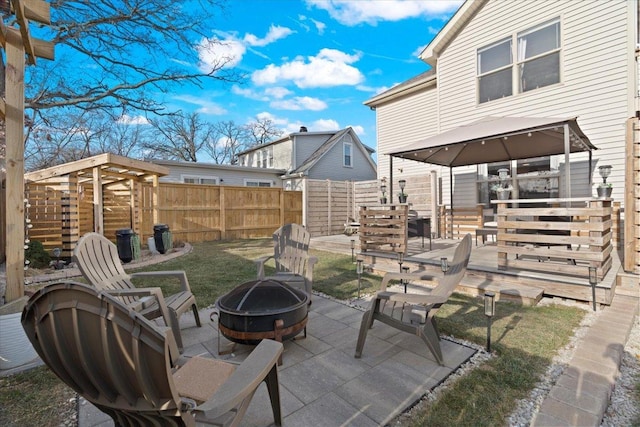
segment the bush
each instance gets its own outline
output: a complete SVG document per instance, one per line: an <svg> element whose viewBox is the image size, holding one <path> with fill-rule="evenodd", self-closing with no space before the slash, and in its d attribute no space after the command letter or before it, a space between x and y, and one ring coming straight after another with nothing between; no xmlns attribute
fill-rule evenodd
<svg viewBox="0 0 640 427"><path fill-rule="evenodd" d="M50 255L44 248L41 242L33 240L29 242L28 247L25 251L25 259L29 260L29 267L34 268L45 268L49 267L51 259Z"/></svg>

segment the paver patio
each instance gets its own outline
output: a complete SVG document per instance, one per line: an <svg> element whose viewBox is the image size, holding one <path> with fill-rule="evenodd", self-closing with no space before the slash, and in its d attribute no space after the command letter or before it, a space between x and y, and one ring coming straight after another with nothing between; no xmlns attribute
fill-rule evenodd
<svg viewBox="0 0 640 427"><path fill-rule="evenodd" d="M354 355L359 326L363 310L315 295L310 311L306 337L286 342L282 365L279 370L282 408L285 426L374 426L383 425L408 408L428 391L438 385L460 366L476 353L476 349L444 339L442 343L445 366L438 365L424 343L417 337L376 322L368 337L361 359L355 359ZM218 356L218 341L217 322L209 320L212 309L201 310L201 318L206 321L201 329L194 326L193 316L183 316L181 320L186 356L201 355L239 361L243 359L253 347L237 344L233 353L225 356ZM263 383L254 397L242 424L248 426L267 426L273 423L266 388ZM110 418L85 401L80 403L79 427L114 425ZM222 338L223 347L230 343Z"/></svg>

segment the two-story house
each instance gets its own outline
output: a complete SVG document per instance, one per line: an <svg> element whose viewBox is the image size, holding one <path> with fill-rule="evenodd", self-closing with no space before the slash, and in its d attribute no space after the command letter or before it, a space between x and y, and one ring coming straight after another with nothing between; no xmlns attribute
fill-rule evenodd
<svg viewBox="0 0 640 427"><path fill-rule="evenodd" d="M600 165L612 165L612 171L607 183L613 183L613 198L624 205L624 196L633 189L625 187L625 159L629 153L624 142L634 138L628 120L637 116L638 69L636 65L638 42L638 2L622 0L540 1L518 0L467 0L419 56L427 65L425 72L367 100L364 104L376 110L377 123L378 178L411 179L411 175L424 175L435 169L441 182L440 203L467 206L489 203L497 197L492 187L500 169L507 169L516 198L589 197L595 194L594 185L602 181L597 171ZM449 168L405 159L390 158L389 154L439 135L495 117L518 118L575 118L574 124L598 150L593 150L591 162L588 151L571 154L569 166L563 154L454 167L451 174ZM570 187L565 186L564 173L569 168Z"/></svg>
<svg viewBox="0 0 640 427"><path fill-rule="evenodd" d="M298 189L302 178L315 179L327 179L339 181L363 181L376 179L377 174L376 165L372 158L374 150L362 143L351 127L336 131L317 131L309 132L306 127L301 127L299 132L292 133L269 143L252 147L238 154L238 166L285 170L283 177L285 189Z"/></svg>

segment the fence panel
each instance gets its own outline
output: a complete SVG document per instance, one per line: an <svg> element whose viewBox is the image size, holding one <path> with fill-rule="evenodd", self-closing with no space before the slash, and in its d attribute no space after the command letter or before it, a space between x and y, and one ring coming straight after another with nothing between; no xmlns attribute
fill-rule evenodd
<svg viewBox="0 0 640 427"><path fill-rule="evenodd" d="M6 255L5 249L6 245L6 192L4 174L0 172L0 238L0 262L4 262Z"/></svg>

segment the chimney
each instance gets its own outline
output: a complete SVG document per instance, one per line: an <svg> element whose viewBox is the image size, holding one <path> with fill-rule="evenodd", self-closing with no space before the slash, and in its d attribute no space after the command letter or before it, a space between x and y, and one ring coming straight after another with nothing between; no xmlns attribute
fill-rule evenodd
<svg viewBox="0 0 640 427"><path fill-rule="evenodd" d="M308 132L307 127L305 126L301 126L299 132Z"/></svg>

